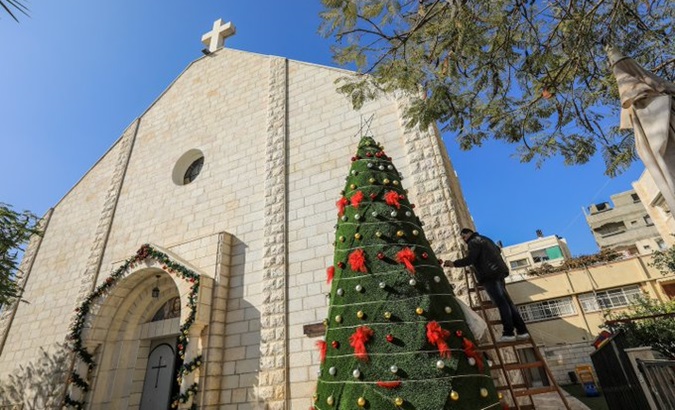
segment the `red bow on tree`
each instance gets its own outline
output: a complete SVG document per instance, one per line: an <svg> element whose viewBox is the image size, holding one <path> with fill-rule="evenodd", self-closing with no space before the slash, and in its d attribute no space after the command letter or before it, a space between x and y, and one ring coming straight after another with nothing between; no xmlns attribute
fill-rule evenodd
<svg viewBox="0 0 675 410"><path fill-rule="evenodd" d="M320 356L320 360L322 364L325 360L327 349L327 345L325 341L321 340L320 340L316 342L316 346L319 348Z"/></svg>
<svg viewBox="0 0 675 410"><path fill-rule="evenodd" d="M370 339L374 334L373 330L366 326L361 326L356 329L355 333L350 336L350 345L354 348L355 356L358 360L364 361L368 361L368 357L365 345Z"/></svg>
<svg viewBox="0 0 675 410"><path fill-rule="evenodd" d="M349 255L348 261L352 270L358 272L367 273L367 269L365 265L365 255L363 249L357 249Z"/></svg>
<svg viewBox="0 0 675 410"><path fill-rule="evenodd" d="M337 208L338 206L338 215L341 216L344 214L345 207L349 204L349 202L346 197L341 197L336 203Z"/></svg>
<svg viewBox="0 0 675 410"><path fill-rule="evenodd" d="M482 372L484 368L483 360L481 355L476 349L475 344L471 342L468 338L464 337L463 340L463 350L466 356L474 358L476 362L478 369Z"/></svg>
<svg viewBox="0 0 675 410"><path fill-rule="evenodd" d="M331 266L327 268L327 284L330 284L332 281L334 277L334 274L335 270L334 266Z"/></svg>
<svg viewBox="0 0 675 410"><path fill-rule="evenodd" d="M396 261L404 264L409 271L414 274L415 273L415 269L412 263L416 258L415 253L410 248L406 247L400 251L396 254Z"/></svg>
<svg viewBox="0 0 675 410"><path fill-rule="evenodd" d="M359 191L357 191L351 198L351 204L354 208L358 208L358 207L363 199L364 199L364 196L363 192Z"/></svg>
<svg viewBox="0 0 675 410"><path fill-rule="evenodd" d="M431 344L436 346L439 350L441 357L447 358L451 358L451 351L445 340L450 337L450 333L448 330L444 329L435 321L432 321L427 324L427 329L426 336L427 334L427 339Z"/></svg>
<svg viewBox="0 0 675 410"><path fill-rule="evenodd" d="M400 209L399 196L398 192L392 191L388 191L384 196L385 201L388 205L393 206L394 206L398 209Z"/></svg>

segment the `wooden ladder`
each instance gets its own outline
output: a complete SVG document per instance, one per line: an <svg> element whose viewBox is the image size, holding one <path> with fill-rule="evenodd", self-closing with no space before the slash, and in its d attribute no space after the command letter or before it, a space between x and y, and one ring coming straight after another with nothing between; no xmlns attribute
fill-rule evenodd
<svg viewBox="0 0 675 410"><path fill-rule="evenodd" d="M467 268L465 273L469 302L472 309L480 314L487 324L487 333L488 339L485 343L485 335L479 342L478 348L489 356L488 363L497 389L505 400L511 410L526 410L535 409L533 396L547 393L556 392L567 410L571 409L567 399L555 380L537 345L531 337L526 340L518 340L514 342L498 342L501 332L495 332L495 325L501 325L497 308L484 293L484 288L476 284L473 269ZM529 382L531 378L528 372L532 369L543 369L550 385L539 387L531 387ZM535 360L528 362L522 361L518 351L518 347L529 347L533 351ZM509 394L504 397L505 392Z"/></svg>

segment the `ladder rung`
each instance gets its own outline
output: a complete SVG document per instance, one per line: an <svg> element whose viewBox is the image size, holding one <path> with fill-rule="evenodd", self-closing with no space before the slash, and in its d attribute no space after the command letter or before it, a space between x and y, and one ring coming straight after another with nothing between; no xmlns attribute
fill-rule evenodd
<svg viewBox="0 0 675 410"><path fill-rule="evenodd" d="M503 369L506 370L517 370L543 366L543 362L537 361L539 362L529 362L525 363L515 362L507 363L503 365L498 363L493 363L490 367L491 370Z"/></svg>
<svg viewBox="0 0 675 410"><path fill-rule="evenodd" d="M467 288L468 292L484 291L484 287L480 286L476 287L471 287Z"/></svg>
<svg viewBox="0 0 675 410"><path fill-rule="evenodd" d="M491 309L496 308L496 304L495 306L491 301L484 301L480 304L471 306L473 310L477 311L485 309Z"/></svg>
<svg viewBox="0 0 675 410"><path fill-rule="evenodd" d="M514 391L515 397L529 396L546 393L553 392L557 392L557 390L555 386L543 386L545 387L541 387L523 390Z"/></svg>
<svg viewBox="0 0 675 410"><path fill-rule="evenodd" d="M488 350L506 346L514 346L519 345L528 344L532 345L533 343L531 337L530 339L522 340L518 340L511 342L499 342L498 340L496 344L482 344L478 346L479 351L480 350Z"/></svg>
<svg viewBox="0 0 675 410"><path fill-rule="evenodd" d="M512 383L511 388L516 389L521 389L529 387L525 384L513 384ZM496 386L496 389L500 391L507 390L509 390L510 389L508 385L503 385L505 386Z"/></svg>
<svg viewBox="0 0 675 410"><path fill-rule="evenodd" d="M544 362L540 361L534 361L536 362L518 363L508 363L504 365L504 369L507 370L512 370L527 369L531 368L542 367L544 366Z"/></svg>
<svg viewBox="0 0 675 410"><path fill-rule="evenodd" d="M486 322L489 324L492 325L500 325L502 324L501 320L490 320Z"/></svg>

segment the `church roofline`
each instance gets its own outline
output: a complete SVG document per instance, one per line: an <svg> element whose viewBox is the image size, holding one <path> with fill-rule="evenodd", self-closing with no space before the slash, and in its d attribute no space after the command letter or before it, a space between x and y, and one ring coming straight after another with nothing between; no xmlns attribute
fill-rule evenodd
<svg viewBox="0 0 675 410"><path fill-rule="evenodd" d="M225 50L229 52L246 54L259 56L265 58L284 58L292 62L334 71L346 74L356 74L355 71L308 62L297 60L289 59L285 57L229 48L221 48L207 55L204 55L190 62L166 87L147 107L140 115L130 122L130 123L113 143L89 168L57 202L52 207L45 211L45 216L50 209L54 209L74 190L95 167L105 158L108 153L119 144L127 131L138 121L140 126L140 122L145 115L172 87L192 66L203 59L212 58Z"/></svg>

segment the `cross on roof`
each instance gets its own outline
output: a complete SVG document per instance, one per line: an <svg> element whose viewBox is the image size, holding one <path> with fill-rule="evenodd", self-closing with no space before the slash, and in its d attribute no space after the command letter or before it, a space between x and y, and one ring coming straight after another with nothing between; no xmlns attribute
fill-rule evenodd
<svg viewBox="0 0 675 410"><path fill-rule="evenodd" d="M203 44L207 46L209 52L213 52L220 48L224 47L224 42L225 38L232 36L236 33L235 27L231 22L223 23L222 19L217 19L213 24L212 30L208 32L203 35L201 40Z"/></svg>

